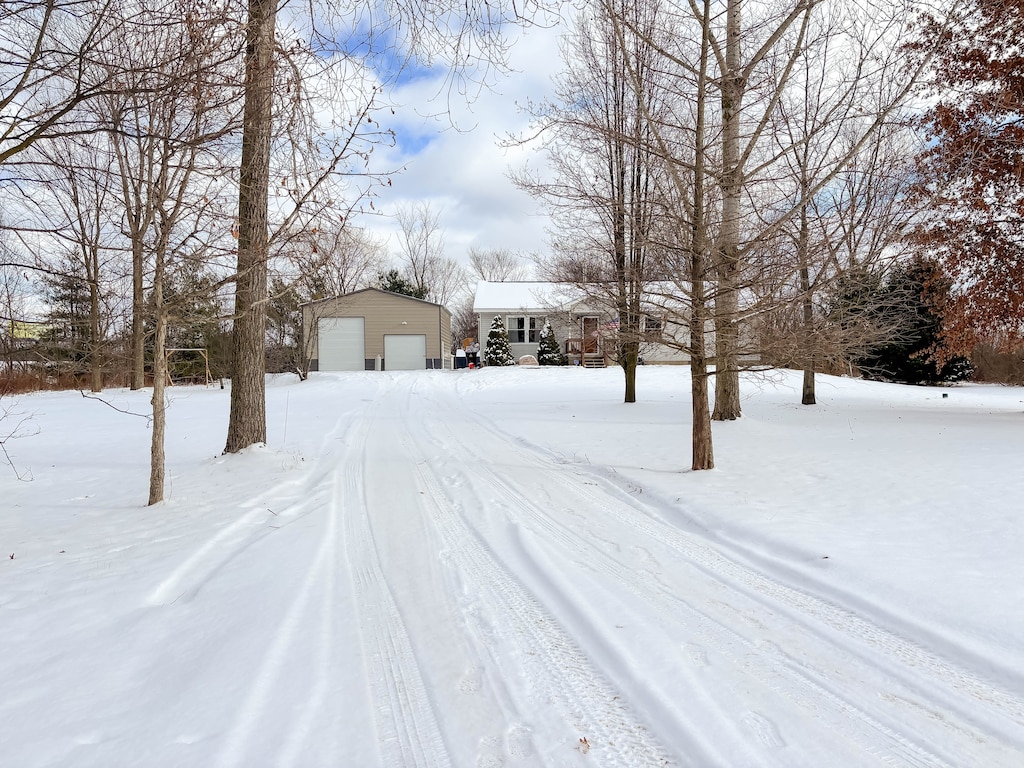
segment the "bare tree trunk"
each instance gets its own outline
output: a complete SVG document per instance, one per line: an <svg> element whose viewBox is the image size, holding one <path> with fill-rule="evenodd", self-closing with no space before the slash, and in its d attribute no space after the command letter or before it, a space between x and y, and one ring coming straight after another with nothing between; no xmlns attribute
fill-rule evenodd
<svg viewBox="0 0 1024 768"><path fill-rule="evenodd" d="M815 384L815 362L813 346L813 305L808 267L805 262L800 269L800 275L801 291L803 296L802 303L804 334L805 344L809 345L803 371L802 405L816 405Z"/></svg>
<svg viewBox="0 0 1024 768"><path fill-rule="evenodd" d="M813 361L809 361L806 365L803 371L802 402L803 405L816 405L815 386L815 373Z"/></svg>
<svg viewBox="0 0 1024 768"><path fill-rule="evenodd" d="M230 417L225 452L236 452L250 445L266 441L265 380L265 333L267 296L268 222L268 194L272 116L273 55L277 0L250 0L247 33L245 98L240 176L238 261L233 334L233 363Z"/></svg>
<svg viewBox="0 0 1024 768"><path fill-rule="evenodd" d="M131 334L131 390L143 389L145 385L145 338L144 323L145 303L143 278L144 268L144 259L142 243L133 238L132 271L132 311Z"/></svg>
<svg viewBox="0 0 1024 768"><path fill-rule="evenodd" d="M812 288L810 277L810 229L808 203L804 202L800 208L800 222L797 249L802 310L802 321L804 332L805 360L803 374L802 405L816 405L815 388L815 337ZM801 192L806 197L809 184L806 175L806 161L801 176Z"/></svg>
<svg viewBox="0 0 1024 768"><path fill-rule="evenodd" d="M692 229L690 246L689 275L692 290L689 322L692 419L691 441L692 445L692 471L714 469L713 435L711 424L712 416L709 406L708 366L705 333L707 318L707 299L705 285L707 266L707 232L705 187L707 150L705 132L705 106L706 80L709 46L710 1L704 0L702 16L702 42L698 79L697 108L694 129L694 151Z"/></svg>
<svg viewBox="0 0 1024 768"><path fill-rule="evenodd" d="M694 356L691 360L692 408L692 462L691 469L695 471L714 469L714 457L710 407L708 402L709 394L708 371L705 359Z"/></svg>
<svg viewBox="0 0 1024 768"><path fill-rule="evenodd" d="M163 501L165 480L165 442L166 420L165 386L166 380L166 350L167 314L163 305L163 268L162 257L158 254L154 274L153 297L156 323L154 345L152 411L151 464L149 495L148 506Z"/></svg>
<svg viewBox="0 0 1024 768"><path fill-rule="evenodd" d="M716 394L713 420L733 420L741 416L738 357L738 297L740 202L743 182L740 158L740 119L744 85L740 69L740 35L741 31L740 0L728 0L726 34L726 71L723 75L721 88L722 134L722 218L718 258L719 286L715 304L716 346Z"/></svg>
<svg viewBox="0 0 1024 768"><path fill-rule="evenodd" d="M99 265L94 262L91 266L91 270L95 270L92 277L89 281L90 303L90 356L91 392L101 392L103 387L102 382L102 345L100 337L100 309L98 280L95 275Z"/></svg>
<svg viewBox="0 0 1024 768"><path fill-rule="evenodd" d="M639 342L635 341L627 341L620 345L619 356L620 354L620 363L623 369L625 377L625 386L624 403L636 403L636 385L637 371L639 356Z"/></svg>
<svg viewBox="0 0 1024 768"><path fill-rule="evenodd" d="M690 354L692 417L692 471L714 469L713 438L711 424L712 417L709 405L709 392L708 371L704 332L705 320L703 288L702 280L695 280L693 302L690 326ZM699 275L703 272L702 257L696 252L692 259L694 274Z"/></svg>

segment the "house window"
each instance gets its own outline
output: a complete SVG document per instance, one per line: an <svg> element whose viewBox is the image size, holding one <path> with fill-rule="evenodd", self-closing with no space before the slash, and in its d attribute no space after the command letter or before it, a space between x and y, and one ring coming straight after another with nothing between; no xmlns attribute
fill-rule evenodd
<svg viewBox="0 0 1024 768"><path fill-rule="evenodd" d="M644 316L644 332L649 335L654 336L660 336L663 329L663 321L660 317Z"/></svg>
<svg viewBox="0 0 1024 768"><path fill-rule="evenodd" d="M537 317L519 316L508 316L506 326L510 343L538 343L540 332L543 326L543 321Z"/></svg>

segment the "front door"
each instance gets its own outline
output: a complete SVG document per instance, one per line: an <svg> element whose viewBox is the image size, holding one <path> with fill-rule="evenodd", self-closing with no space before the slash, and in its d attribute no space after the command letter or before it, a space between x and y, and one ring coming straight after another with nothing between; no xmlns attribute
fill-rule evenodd
<svg viewBox="0 0 1024 768"><path fill-rule="evenodd" d="M598 341L598 337L599 321L597 317L585 317L581 319L582 325L583 347L584 354L597 354L599 350Z"/></svg>

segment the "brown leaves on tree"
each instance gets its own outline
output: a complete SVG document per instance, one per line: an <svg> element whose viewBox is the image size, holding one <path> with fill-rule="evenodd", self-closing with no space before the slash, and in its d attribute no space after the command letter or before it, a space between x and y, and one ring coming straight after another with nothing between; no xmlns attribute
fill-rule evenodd
<svg viewBox="0 0 1024 768"><path fill-rule="evenodd" d="M967 0L951 24L934 17L924 17L919 38L912 47L922 51L936 49L929 95L935 102L920 120L928 145L918 159L921 179L917 193L929 200L931 213L913 234L916 241L926 253L941 260L955 290L947 311L947 345L965 353L979 337L1010 344L1024 340L1024 51L1019 44L1024 37L1024 3L1019 0Z"/></svg>

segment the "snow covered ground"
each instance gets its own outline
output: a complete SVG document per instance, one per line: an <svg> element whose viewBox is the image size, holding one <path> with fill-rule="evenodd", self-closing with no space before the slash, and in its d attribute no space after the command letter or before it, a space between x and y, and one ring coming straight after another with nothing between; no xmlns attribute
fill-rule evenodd
<svg viewBox="0 0 1024 768"><path fill-rule="evenodd" d="M7 444L24 482L0 466L0 764L6 766L187 767L562 766L826 767L888 766L1010 768L1024 763L1024 389L972 385L933 390L822 377L818 407L799 406L799 378L789 372L745 381L744 419L715 425L717 470L692 474L689 467L688 370L641 368L637 404L623 405L620 370L526 369L316 375L306 383L279 376L268 387L269 444L234 456L222 456L229 393L218 388L179 388L170 392L167 503L146 509L148 422L72 392L25 396L3 404L31 418L36 433ZM104 394L110 406L145 413L149 392Z"/></svg>

